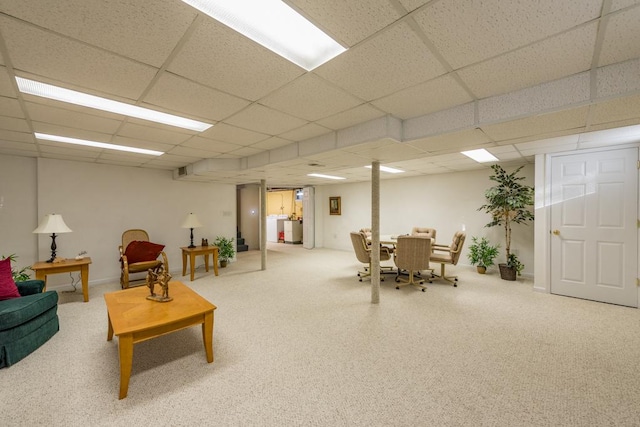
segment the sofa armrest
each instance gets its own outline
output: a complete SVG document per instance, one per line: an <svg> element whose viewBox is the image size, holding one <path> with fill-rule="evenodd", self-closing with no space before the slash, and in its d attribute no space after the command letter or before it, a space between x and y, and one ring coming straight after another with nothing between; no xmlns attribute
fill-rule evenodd
<svg viewBox="0 0 640 427"><path fill-rule="evenodd" d="M35 294L42 293L44 289L45 282L41 280L28 280L24 281L20 281L15 283L21 296L25 296Z"/></svg>

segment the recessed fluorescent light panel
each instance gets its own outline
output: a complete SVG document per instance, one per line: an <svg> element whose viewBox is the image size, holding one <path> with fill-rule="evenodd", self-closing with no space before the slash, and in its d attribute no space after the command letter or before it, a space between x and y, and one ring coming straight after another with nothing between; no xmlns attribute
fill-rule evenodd
<svg viewBox="0 0 640 427"><path fill-rule="evenodd" d="M347 178L334 176L321 174L315 173L309 173L311 174L307 174L307 176L321 178L337 180L343 180Z"/></svg>
<svg viewBox="0 0 640 427"><path fill-rule="evenodd" d="M15 77L19 90L24 93L73 104L137 118L200 132L209 128L214 125L206 123L160 112L137 106L75 91L19 77Z"/></svg>
<svg viewBox="0 0 640 427"><path fill-rule="evenodd" d="M393 168L380 165L382 166L379 166L380 171L396 174L397 173L401 173L405 172L405 171L398 169ZM372 169L372 167L371 165L367 165L366 168Z"/></svg>
<svg viewBox="0 0 640 427"><path fill-rule="evenodd" d="M115 150L158 156L164 154L163 152L152 150L117 145L73 138L39 133L34 133L35 137L38 139L86 146Z"/></svg>
<svg viewBox="0 0 640 427"><path fill-rule="evenodd" d="M345 51L346 49L281 0L181 0L185 3L206 14L288 60L309 71L330 60Z"/></svg>
<svg viewBox="0 0 640 427"><path fill-rule="evenodd" d="M475 149L477 150L464 151L460 153L480 163L493 162L500 160L484 149Z"/></svg>

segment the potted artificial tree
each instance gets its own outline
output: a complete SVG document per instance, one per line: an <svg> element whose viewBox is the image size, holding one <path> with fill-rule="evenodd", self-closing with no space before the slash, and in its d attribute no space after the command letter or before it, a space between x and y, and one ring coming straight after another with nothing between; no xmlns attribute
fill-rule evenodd
<svg viewBox="0 0 640 427"><path fill-rule="evenodd" d="M505 234L506 264L499 264L501 277L506 280L516 280L516 274L520 275L524 266L511 250L511 242L512 224L525 224L535 218L530 209L534 204L534 188L520 183L525 178L517 175L523 166L508 174L501 166L495 164L491 166L495 174L490 176L490 180L495 181L496 185L485 191L486 204L477 209L488 213L492 216L492 220L485 227L502 226Z"/></svg>
<svg viewBox="0 0 640 427"><path fill-rule="evenodd" d="M233 244L234 238L228 239L223 236L217 236L213 244L218 247L218 256L221 267L225 268L229 260L234 257L235 251Z"/></svg>
<svg viewBox="0 0 640 427"><path fill-rule="evenodd" d="M485 274L486 268L494 265L494 260L498 255L499 245L491 245L486 237L479 239L475 236L471 238L472 243L469 247L468 257L472 265L476 265L478 273Z"/></svg>

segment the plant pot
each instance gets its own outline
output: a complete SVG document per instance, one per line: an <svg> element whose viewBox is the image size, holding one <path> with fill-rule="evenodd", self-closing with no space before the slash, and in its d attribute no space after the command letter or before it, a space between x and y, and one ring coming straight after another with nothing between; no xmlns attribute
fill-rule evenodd
<svg viewBox="0 0 640 427"><path fill-rule="evenodd" d="M225 268L227 265L228 261L226 260L220 260L220 266L221 268Z"/></svg>
<svg viewBox="0 0 640 427"><path fill-rule="evenodd" d="M477 266L477 272L480 274L485 274L486 272L486 267L484 266Z"/></svg>
<svg viewBox="0 0 640 427"><path fill-rule="evenodd" d="M516 279L517 272L515 268L511 267L506 264L499 264L500 275L503 280L515 281Z"/></svg>

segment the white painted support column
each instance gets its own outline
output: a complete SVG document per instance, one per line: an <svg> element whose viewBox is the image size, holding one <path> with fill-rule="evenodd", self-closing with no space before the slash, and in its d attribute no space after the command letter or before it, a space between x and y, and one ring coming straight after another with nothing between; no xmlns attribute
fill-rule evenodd
<svg viewBox="0 0 640 427"><path fill-rule="evenodd" d="M267 254L267 205L266 184L266 180L262 179L260 182L260 237L261 259L261 270L266 270Z"/></svg>
<svg viewBox="0 0 640 427"><path fill-rule="evenodd" d="M371 273L371 300L372 304L378 304L380 299L380 237L379 233L380 229L380 165L378 161L372 162L371 209Z"/></svg>

